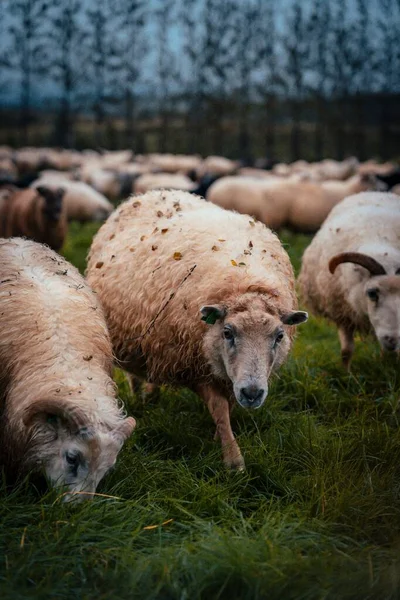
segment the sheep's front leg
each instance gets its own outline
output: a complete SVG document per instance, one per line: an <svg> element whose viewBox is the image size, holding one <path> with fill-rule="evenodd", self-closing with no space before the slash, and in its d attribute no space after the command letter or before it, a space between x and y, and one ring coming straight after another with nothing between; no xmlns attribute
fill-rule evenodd
<svg viewBox="0 0 400 600"><path fill-rule="evenodd" d="M351 329L343 327L339 327L338 332L340 342L341 346L341 350L342 362L347 371L350 371L350 364L354 350L354 329Z"/></svg>
<svg viewBox="0 0 400 600"><path fill-rule="evenodd" d="M142 395L144 399L146 399L157 391L158 388L156 384L153 384L142 380L128 372L125 372L125 374L131 394L133 395L135 394Z"/></svg>
<svg viewBox="0 0 400 600"><path fill-rule="evenodd" d="M230 468L238 470L243 470L245 466L244 461L239 448L232 431L230 421L230 406L228 400L220 393L211 386L204 385L197 388L197 391L204 400L217 427L216 435L220 438L222 447L224 465Z"/></svg>

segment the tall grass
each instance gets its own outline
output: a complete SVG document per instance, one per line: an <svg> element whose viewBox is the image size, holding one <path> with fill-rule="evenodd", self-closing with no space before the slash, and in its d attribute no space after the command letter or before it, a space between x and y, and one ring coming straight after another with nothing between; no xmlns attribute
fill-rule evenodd
<svg viewBox="0 0 400 600"><path fill-rule="evenodd" d="M0 494L0 598L128 599L150 598L190 600L200 598L287 599L394 599L400 597L400 442L399 417L400 383L399 363L395 357L382 355L373 340L358 340L352 374L344 373L339 364L339 346L333 326L313 318L300 328L292 357L273 382L266 406L254 414L236 407L231 422L245 457L246 473L225 473L210 417L201 400L187 390L164 389L158 402L131 397L122 371L115 374L121 396L138 422L137 430L124 448L114 471L103 481L93 502L75 506L63 505L55 491L49 492L33 477L10 490L4 481ZM74 225L64 251L67 257L83 271L87 249L96 227ZM282 237L297 270L309 237L286 233Z"/></svg>

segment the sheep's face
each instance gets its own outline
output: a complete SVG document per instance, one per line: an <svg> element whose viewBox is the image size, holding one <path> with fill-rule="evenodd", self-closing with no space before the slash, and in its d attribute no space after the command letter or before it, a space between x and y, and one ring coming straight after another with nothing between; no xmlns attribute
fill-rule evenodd
<svg viewBox="0 0 400 600"><path fill-rule="evenodd" d="M367 301L367 307L369 319L374 329L377 338L383 350L390 351L400 351L400 275L393 276L381 276L369 278L364 288Z"/></svg>
<svg viewBox="0 0 400 600"><path fill-rule="evenodd" d="M134 429L135 423L134 419L130 418L124 419L117 428L111 431L95 430L90 427L81 427L76 430L69 422L58 416L48 413L39 417L33 427L32 436L32 452L35 462L42 467L47 478L53 486L63 491L63 500L67 502L72 501L78 501L91 498L102 478L115 464L118 454L122 447L124 442Z"/></svg>
<svg viewBox="0 0 400 600"><path fill-rule="evenodd" d="M281 318L267 313L261 302L253 300L252 304L231 310L218 306L206 306L201 309L204 321L212 326L206 334L204 342L204 349L215 375L231 381L236 400L244 408L258 408L262 406L268 393L268 380L271 372L279 367L285 360L291 345L290 339L286 325L292 325L305 321L308 313L298 311L287 314Z"/></svg>

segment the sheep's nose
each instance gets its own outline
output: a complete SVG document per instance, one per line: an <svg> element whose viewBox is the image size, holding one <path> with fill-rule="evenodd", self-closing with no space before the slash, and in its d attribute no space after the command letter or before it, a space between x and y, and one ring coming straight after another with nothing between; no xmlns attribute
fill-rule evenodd
<svg viewBox="0 0 400 600"><path fill-rule="evenodd" d="M264 389L261 389L254 385L252 385L241 388L241 394L244 399L251 404L252 403L257 402L261 400L264 394Z"/></svg>
<svg viewBox="0 0 400 600"><path fill-rule="evenodd" d="M396 350L397 346L397 338L396 338L392 336L386 335L382 337L383 341L383 344L385 349L389 351L393 351Z"/></svg>

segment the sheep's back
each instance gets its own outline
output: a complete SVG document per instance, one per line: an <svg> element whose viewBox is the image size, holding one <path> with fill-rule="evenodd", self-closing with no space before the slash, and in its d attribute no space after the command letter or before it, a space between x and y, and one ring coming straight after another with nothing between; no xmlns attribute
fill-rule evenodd
<svg viewBox="0 0 400 600"><path fill-rule="evenodd" d="M201 305L219 302L226 296L241 293L252 286L268 286L277 291L285 308L289 310L295 305L293 274L290 262L277 237L263 225L246 216L224 210L185 192L158 191L132 198L120 206L96 234L90 253L88 264L88 280L98 294L105 310L115 351L119 360L128 362L130 356L145 357L151 380L184 378L191 372L204 368L201 358L201 342L204 331L199 312Z"/></svg>

